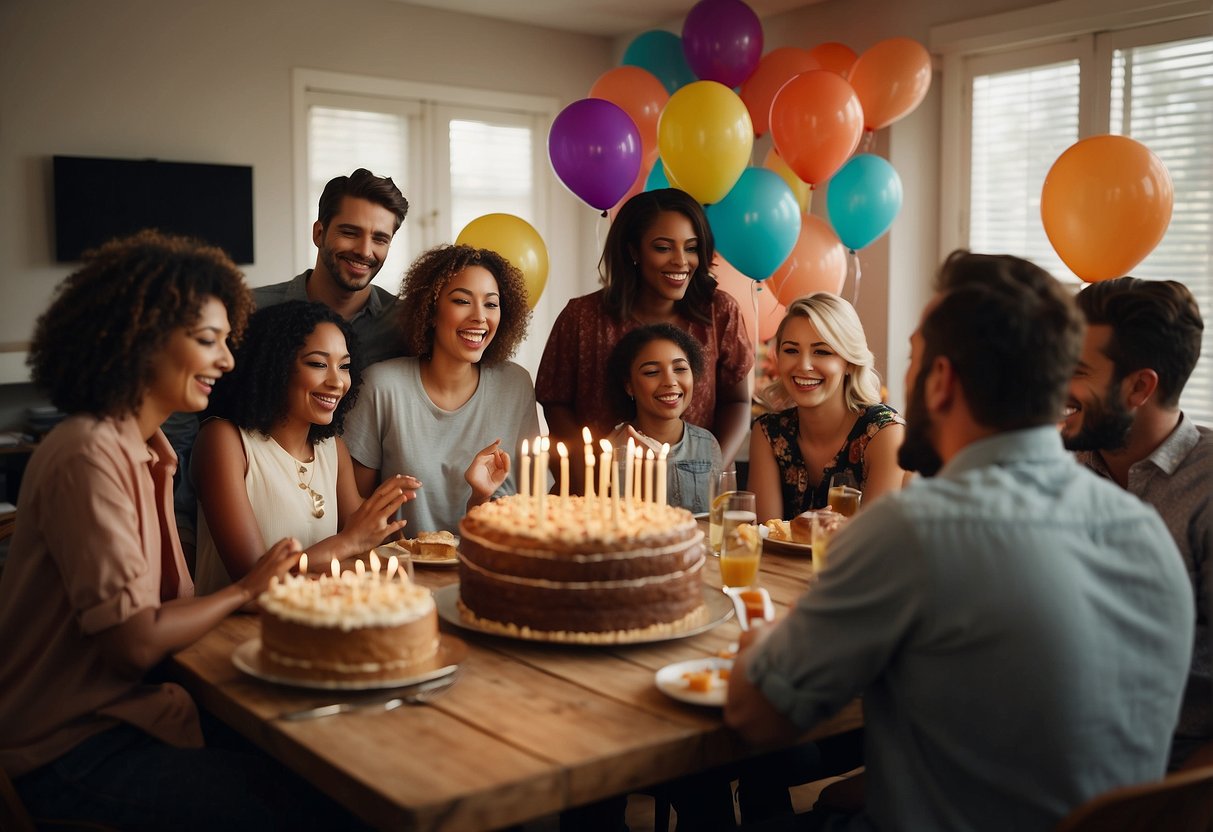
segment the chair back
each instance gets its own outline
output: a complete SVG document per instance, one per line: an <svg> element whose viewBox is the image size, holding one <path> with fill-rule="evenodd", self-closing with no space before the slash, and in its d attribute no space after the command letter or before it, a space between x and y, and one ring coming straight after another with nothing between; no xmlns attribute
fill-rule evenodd
<svg viewBox="0 0 1213 832"><path fill-rule="evenodd" d="M1161 830L1172 832L1207 832L1213 829L1213 765L1196 769L1176 772L1157 782L1118 788L1097 797L1071 812L1056 828L1056 832L1154 832Z"/></svg>

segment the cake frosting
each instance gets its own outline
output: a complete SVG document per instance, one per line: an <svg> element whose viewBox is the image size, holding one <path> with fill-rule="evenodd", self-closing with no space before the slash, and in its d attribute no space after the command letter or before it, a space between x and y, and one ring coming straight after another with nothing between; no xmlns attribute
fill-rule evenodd
<svg viewBox="0 0 1213 832"><path fill-rule="evenodd" d="M347 572L338 578L324 576L318 579L296 576L272 581L268 590L260 596L262 632L261 657L269 667L281 675L312 680L360 681L405 678L435 656L438 646L436 608L431 593L401 576L388 580L374 571L359 575Z"/></svg>
<svg viewBox="0 0 1213 832"><path fill-rule="evenodd" d="M580 497L544 497L542 522L534 499L515 495L478 506L467 514L460 526L460 614L480 627L513 635L580 642L623 641L672 634L703 623L708 615L703 604L702 571L705 560L704 536L691 514L684 509L651 502L626 504L604 511L604 502Z"/></svg>

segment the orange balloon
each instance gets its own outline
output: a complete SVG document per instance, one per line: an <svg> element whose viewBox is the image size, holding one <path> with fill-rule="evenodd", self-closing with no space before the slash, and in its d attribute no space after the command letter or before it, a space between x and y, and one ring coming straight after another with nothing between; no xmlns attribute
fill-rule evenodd
<svg viewBox="0 0 1213 832"><path fill-rule="evenodd" d="M786 308L776 298L767 281L758 287L758 319L757 323L758 339L765 342L774 337L779 326L786 314Z"/></svg>
<svg viewBox="0 0 1213 832"><path fill-rule="evenodd" d="M811 208L812 189L807 183L803 182L778 154L773 148L768 150L763 163L763 167L780 175L792 191L802 212L806 212Z"/></svg>
<svg viewBox="0 0 1213 832"><path fill-rule="evenodd" d="M857 147L863 132L864 114L857 95L848 82L834 73L823 70L813 70L795 76L780 89L773 100L770 113L772 140L779 155L802 181L814 185L827 181L850 156Z"/></svg>
<svg viewBox="0 0 1213 832"><path fill-rule="evenodd" d="M644 191L647 180L652 170L652 166L642 160L642 164L632 185L619 201L608 211L612 223L621 206L634 196Z"/></svg>
<svg viewBox="0 0 1213 832"><path fill-rule="evenodd" d="M1041 214L1045 232L1061 259L1077 275L1089 283L1123 276L1151 253L1164 236L1171 218L1174 192L1170 174L1158 157L1142 144L1125 136L1105 135L1083 139L1066 150L1052 166L1045 179L1041 196Z"/></svg>
<svg viewBox="0 0 1213 832"><path fill-rule="evenodd" d="M836 42L827 42L818 45L809 50L809 54L819 63L817 68L837 73L845 78L858 57L857 53L846 45Z"/></svg>
<svg viewBox="0 0 1213 832"><path fill-rule="evenodd" d="M926 49L916 41L902 36L881 41L864 52L855 62L848 77L863 107L865 128L871 130L880 129L904 117L914 110L927 94L931 81L931 58Z"/></svg>
<svg viewBox="0 0 1213 832"><path fill-rule="evenodd" d="M639 67L627 65L614 68L601 75L592 86L588 97L603 99L614 103L626 112L636 124L642 143L642 167L651 168L658 156L657 137L657 125L661 112L670 97L666 88L653 74Z"/></svg>
<svg viewBox="0 0 1213 832"><path fill-rule="evenodd" d="M817 292L841 293L846 278L848 266L846 249L826 220L811 214L803 214L799 238L788 258L767 281L776 299L786 307L799 298Z"/></svg>
<svg viewBox="0 0 1213 832"><path fill-rule="evenodd" d="M740 95L750 114L756 136L763 136L769 129L769 116L772 100L781 87L793 77L808 70L820 68L817 61L812 58L807 51L793 47L781 47L763 56L754 72L741 86Z"/></svg>
<svg viewBox="0 0 1213 832"><path fill-rule="evenodd" d="M741 317L750 342L754 345L757 332L755 313L755 291L757 284L751 279L742 274L717 252L713 261L711 273L718 283L718 290L726 292L736 300L740 308Z"/></svg>

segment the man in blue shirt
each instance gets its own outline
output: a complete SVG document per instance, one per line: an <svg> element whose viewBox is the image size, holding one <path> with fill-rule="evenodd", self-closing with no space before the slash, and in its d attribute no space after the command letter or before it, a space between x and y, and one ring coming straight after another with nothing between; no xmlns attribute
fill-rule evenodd
<svg viewBox="0 0 1213 832"><path fill-rule="evenodd" d="M956 253L942 266L937 290L911 339L906 438L899 458L903 467L926 476L868 506L832 542L830 564L784 620L745 639L724 712L728 723L754 742L777 742L810 727L862 693L866 728L866 806L859 815L825 821L827 829L1049 830L1074 807L1111 788L1162 776L1190 660L1193 605L1184 566L1156 512L1083 468L1064 449L1056 427L1082 341L1082 319L1069 296L1046 272L1019 258ZM801 816L808 828L821 828L821 817Z"/></svg>

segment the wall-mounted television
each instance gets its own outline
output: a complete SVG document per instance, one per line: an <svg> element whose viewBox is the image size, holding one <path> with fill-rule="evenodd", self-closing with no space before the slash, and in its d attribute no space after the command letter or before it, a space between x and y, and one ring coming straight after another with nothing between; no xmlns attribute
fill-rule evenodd
<svg viewBox="0 0 1213 832"><path fill-rule="evenodd" d="M147 228L196 237L225 250L235 263L253 263L253 195L251 166L63 156L53 156L55 247L58 262L80 261L82 253L109 240Z"/></svg>

